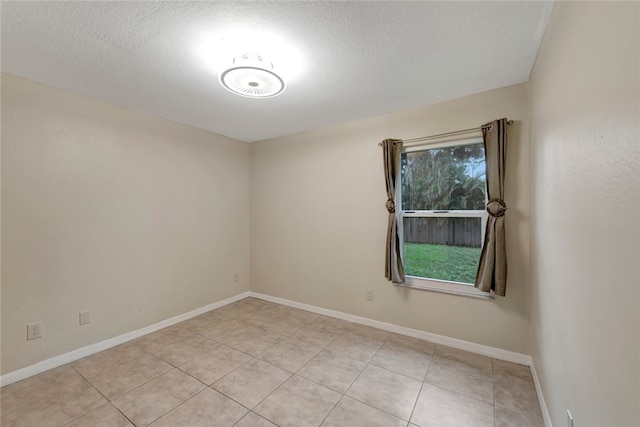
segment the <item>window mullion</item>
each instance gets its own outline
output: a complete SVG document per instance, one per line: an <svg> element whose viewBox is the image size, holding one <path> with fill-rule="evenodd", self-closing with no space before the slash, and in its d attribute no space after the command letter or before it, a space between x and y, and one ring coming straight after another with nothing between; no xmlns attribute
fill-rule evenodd
<svg viewBox="0 0 640 427"><path fill-rule="evenodd" d="M436 211L430 210L412 211L406 210L408 211L401 211L401 215L404 217L482 217L486 215L486 211L482 210L458 210Z"/></svg>

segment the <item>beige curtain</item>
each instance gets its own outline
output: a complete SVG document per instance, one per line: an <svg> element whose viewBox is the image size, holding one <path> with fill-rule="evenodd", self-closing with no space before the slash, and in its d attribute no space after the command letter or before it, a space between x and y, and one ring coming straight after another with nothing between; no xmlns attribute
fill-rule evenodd
<svg viewBox="0 0 640 427"><path fill-rule="evenodd" d="M483 134L486 162L486 175L488 195L487 211L489 215L487 222L484 242L475 283L475 287L485 292L493 291L496 295L505 296L506 292L507 272L505 233L505 217L506 205L504 201L504 190L506 147L506 134L507 120L503 118L487 124L483 126Z"/></svg>
<svg viewBox="0 0 640 427"><path fill-rule="evenodd" d="M401 256L401 244L398 232L398 225L395 210L395 197L396 181L398 177L400 151L402 147L402 140L387 139L382 142L387 198L386 207L389 213L387 234L385 268L385 277L390 281L394 283L404 283L405 277Z"/></svg>

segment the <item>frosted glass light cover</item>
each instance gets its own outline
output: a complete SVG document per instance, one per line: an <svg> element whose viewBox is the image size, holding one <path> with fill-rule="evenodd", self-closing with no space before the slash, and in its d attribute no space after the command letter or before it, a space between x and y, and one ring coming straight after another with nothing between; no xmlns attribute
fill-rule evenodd
<svg viewBox="0 0 640 427"><path fill-rule="evenodd" d="M246 54L239 57L234 58L234 64L220 75L220 83L227 89L232 92L242 96L257 98L264 98L276 96L284 91L285 85L284 80L272 71L273 67L271 63L264 60L261 56L257 55Z"/></svg>

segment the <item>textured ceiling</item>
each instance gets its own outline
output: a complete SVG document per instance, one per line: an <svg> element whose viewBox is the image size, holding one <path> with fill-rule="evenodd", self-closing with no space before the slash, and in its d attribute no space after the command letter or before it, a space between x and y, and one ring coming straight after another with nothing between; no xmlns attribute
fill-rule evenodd
<svg viewBox="0 0 640 427"><path fill-rule="evenodd" d="M1 71L246 141L255 141L441 101L527 81L551 10L551 2L328 2L324 1L302 2L1 2ZM273 60L276 71L287 80L287 90L277 98L249 100L227 92L218 82L218 72L237 55L255 51Z"/></svg>

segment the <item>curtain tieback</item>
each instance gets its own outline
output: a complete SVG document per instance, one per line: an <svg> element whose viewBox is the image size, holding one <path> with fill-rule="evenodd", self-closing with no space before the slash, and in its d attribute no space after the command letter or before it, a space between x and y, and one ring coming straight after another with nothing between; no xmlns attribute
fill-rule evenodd
<svg viewBox="0 0 640 427"><path fill-rule="evenodd" d="M490 216L495 217L500 217L505 215L507 208L506 204L503 199L499 198L493 198L487 203L486 210Z"/></svg>
<svg viewBox="0 0 640 427"><path fill-rule="evenodd" d="M390 214L395 212L395 203L392 199L388 199L386 203L385 202L385 206Z"/></svg>

